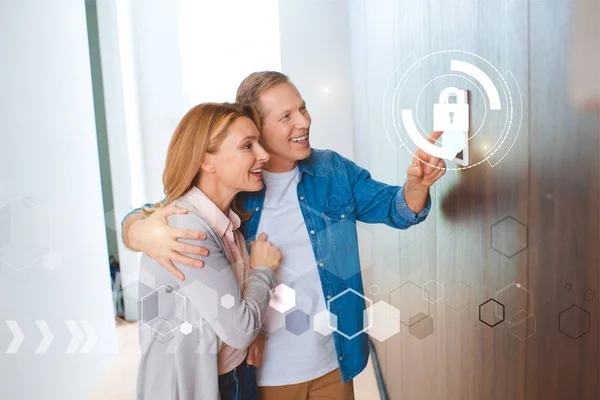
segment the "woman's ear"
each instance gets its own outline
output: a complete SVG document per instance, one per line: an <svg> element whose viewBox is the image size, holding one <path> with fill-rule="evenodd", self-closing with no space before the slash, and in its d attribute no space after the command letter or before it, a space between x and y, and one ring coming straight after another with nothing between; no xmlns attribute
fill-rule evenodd
<svg viewBox="0 0 600 400"><path fill-rule="evenodd" d="M216 171L215 170L212 158L210 154L206 154L203 161L201 165L201 169L206 172L209 173L213 173Z"/></svg>

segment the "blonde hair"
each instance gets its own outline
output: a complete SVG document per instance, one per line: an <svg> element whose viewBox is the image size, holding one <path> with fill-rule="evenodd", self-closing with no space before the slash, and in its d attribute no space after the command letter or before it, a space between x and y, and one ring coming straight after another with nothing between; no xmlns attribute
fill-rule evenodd
<svg viewBox="0 0 600 400"><path fill-rule="evenodd" d="M259 96L266 90L278 84L290 82L289 77L280 72L274 71L263 71L259 72L254 72L244 79L237 89L236 102L240 104L246 104L251 106L258 111L259 115L264 119L263 111L260 106L259 101Z"/></svg>
<svg viewBox="0 0 600 400"><path fill-rule="evenodd" d="M212 154L216 152L227 135L228 130L235 120L241 117L247 117L251 119L260 131L261 123L257 112L249 105L243 105L227 103L204 103L196 106L187 112L178 125L174 133L169 146L163 178L164 191L166 198L163 202L156 203L152 208L142 208L145 213L150 214L157 208L167 206L197 185L201 172L201 165L206 153ZM242 213L235 199L231 208L245 221L252 213Z"/></svg>

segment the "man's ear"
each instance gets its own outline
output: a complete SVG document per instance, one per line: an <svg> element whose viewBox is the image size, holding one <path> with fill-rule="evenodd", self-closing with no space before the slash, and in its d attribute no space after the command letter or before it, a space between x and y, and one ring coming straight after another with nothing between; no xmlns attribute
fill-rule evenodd
<svg viewBox="0 0 600 400"><path fill-rule="evenodd" d="M211 154L206 154L203 161L201 165L201 169L206 172L209 173L214 173L215 171L212 156Z"/></svg>

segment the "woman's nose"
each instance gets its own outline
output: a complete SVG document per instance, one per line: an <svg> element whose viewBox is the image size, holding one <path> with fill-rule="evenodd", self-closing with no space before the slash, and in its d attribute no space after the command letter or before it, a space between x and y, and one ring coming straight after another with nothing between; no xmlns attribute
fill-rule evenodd
<svg viewBox="0 0 600 400"><path fill-rule="evenodd" d="M265 162L269 161L270 157L268 152L261 146L260 145L260 149L258 151L257 158L262 161Z"/></svg>

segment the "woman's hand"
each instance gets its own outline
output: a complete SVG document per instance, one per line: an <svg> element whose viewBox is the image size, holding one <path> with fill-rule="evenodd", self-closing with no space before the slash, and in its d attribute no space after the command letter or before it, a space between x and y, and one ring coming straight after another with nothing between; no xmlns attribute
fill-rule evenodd
<svg viewBox="0 0 600 400"><path fill-rule="evenodd" d="M174 262L196 267L204 267L203 261L180 254L185 253L200 256L207 256L208 252L205 248L198 246L180 242L176 239L182 238L200 240L206 239L206 234L202 232L168 226L167 220L170 215L177 214L185 214L189 210L173 205L163 208L159 208L146 218L137 220L130 225L128 232L128 241L132 247L144 253L158 262L167 270L183 281L186 276L172 264Z"/></svg>
<svg viewBox="0 0 600 400"><path fill-rule="evenodd" d="M258 334L254 341L251 344L248 349L248 353L246 361L247 365L253 365L258 368L262 361L262 356L264 349L266 338L262 333Z"/></svg>
<svg viewBox="0 0 600 400"><path fill-rule="evenodd" d="M262 265L267 266L274 271L278 268L282 258L282 256L279 250L269 242L266 241L268 235L264 232L259 234L256 241L251 242L250 266L252 269Z"/></svg>

